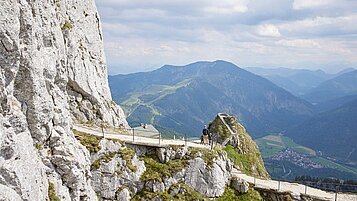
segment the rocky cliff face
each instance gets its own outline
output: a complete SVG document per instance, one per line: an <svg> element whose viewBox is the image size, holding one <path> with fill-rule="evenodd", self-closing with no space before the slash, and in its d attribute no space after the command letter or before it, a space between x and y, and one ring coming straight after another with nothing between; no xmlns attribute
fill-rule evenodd
<svg viewBox="0 0 357 201"><path fill-rule="evenodd" d="M232 163L227 157L224 151L194 148L189 148L182 146L170 146L162 148L152 147L137 145L125 145L120 142L106 139L101 139L82 133L81 142L90 149L95 150L91 155L91 160L92 186L100 200L174 200L203 200L199 198L213 198L222 196L231 179ZM94 139L97 149L92 149L94 145L85 143ZM236 181L238 188L242 187ZM82 139L87 137L87 141Z"/></svg>
<svg viewBox="0 0 357 201"><path fill-rule="evenodd" d="M97 122L105 122L111 126L127 125L123 111L111 101L111 96L107 81L107 71L103 49L101 28L97 11L93 0L60 0L42 1L9 0L0 2L0 133L0 200L46 200L51 193L49 189L53 189L59 198L65 200L91 200L97 198L91 185L90 158L89 153L74 137L70 127L76 122L92 121Z"/></svg>
<svg viewBox="0 0 357 201"><path fill-rule="evenodd" d="M227 141L227 145L224 150L226 151L229 157L239 169L241 169L244 173L268 179L269 175L265 168L260 152L258 147L241 123L235 117L227 115L221 118L217 115L215 119L209 124L209 129L212 134L212 138L219 143L224 143L222 142ZM228 126L232 129L230 130L226 127ZM223 119L225 122L224 124Z"/></svg>

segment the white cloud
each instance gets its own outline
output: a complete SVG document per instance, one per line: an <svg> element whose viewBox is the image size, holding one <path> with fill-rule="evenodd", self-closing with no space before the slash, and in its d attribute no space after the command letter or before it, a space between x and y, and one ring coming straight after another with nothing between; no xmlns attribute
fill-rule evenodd
<svg viewBox="0 0 357 201"><path fill-rule="evenodd" d="M288 40L284 39L276 42L277 45L292 47L301 48L321 48L321 45L317 42L313 40L307 39L298 39Z"/></svg>
<svg viewBox="0 0 357 201"><path fill-rule="evenodd" d="M275 25L271 24L263 24L265 25L261 25L257 27L257 33L262 36L275 37L280 37L281 35L278 28Z"/></svg>
<svg viewBox="0 0 357 201"><path fill-rule="evenodd" d="M96 0L103 24L104 42L110 73L133 72L156 68L164 64L184 64L200 60L211 60L222 59L231 61L242 66L249 66L256 65L271 67L277 66L298 67L313 66L323 67L327 64L333 64L339 67L346 63L357 66L357 58L354 54L357 50L357 1L351 0L226 0L219 1L205 0L146 0Z"/></svg>
<svg viewBox="0 0 357 201"><path fill-rule="evenodd" d="M249 9L245 6L236 5L238 6L228 7L208 7L204 8L204 11L208 13L219 14L227 14L240 13L244 13Z"/></svg>
<svg viewBox="0 0 357 201"><path fill-rule="evenodd" d="M298 10L301 9L313 8L316 7L323 6L331 4L335 2L335 0L294 0L293 7L293 8Z"/></svg>

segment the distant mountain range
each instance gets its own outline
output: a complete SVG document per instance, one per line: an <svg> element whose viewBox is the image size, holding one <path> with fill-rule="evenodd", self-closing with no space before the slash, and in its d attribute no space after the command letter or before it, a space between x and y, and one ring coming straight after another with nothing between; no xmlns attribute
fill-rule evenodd
<svg viewBox="0 0 357 201"><path fill-rule="evenodd" d="M340 75L329 80L323 82L316 87L311 90L302 97L312 103L316 104L334 100L349 96L357 95L357 70L353 70L355 71L348 72Z"/></svg>
<svg viewBox="0 0 357 201"><path fill-rule="evenodd" d="M335 74L329 74L321 70L292 69L286 68L265 68L253 67L249 67L245 69L247 70L268 79L277 85L285 89L293 94L297 96L302 96L317 87L322 83L326 81L341 75L356 70L352 68L348 68L341 71Z"/></svg>
<svg viewBox="0 0 357 201"><path fill-rule="evenodd" d="M357 165L357 99L356 99L340 107L317 115L297 126L287 131L287 135L291 136L296 142L320 151L325 154L343 161L354 161Z"/></svg>
<svg viewBox="0 0 357 201"><path fill-rule="evenodd" d="M111 76L108 78L114 100L123 106L128 116L129 123L136 124L143 122L155 124L163 128L171 129L181 133L185 133L191 136L198 136L204 124L208 124L211 119L219 112L224 112L237 115L248 130L254 137L261 136L271 132L279 132L287 129L292 125L300 123L313 115L313 106L308 102L294 96L266 79L242 69L231 63L223 61L198 62L184 66L174 66L166 65L159 69L150 72Z"/></svg>
<svg viewBox="0 0 357 201"><path fill-rule="evenodd" d="M137 125L141 123L152 123L165 135L178 135L199 136L202 127L215 117L216 113L223 112L236 115L254 138L272 134L282 133L291 138L297 143L316 150L318 155L314 156L325 168L334 163L334 168L324 169L323 175L340 175L340 177L349 177L350 173L354 175L357 170L357 126L357 70L351 69L346 69L336 74L328 74L322 71L298 70L282 68L274 69L248 68L249 72L231 63L223 61L198 62L183 66L176 66L166 65L156 70L149 72L110 76L109 82L114 100L122 106L127 114L128 120L131 125ZM305 171L285 162L270 161L271 173L277 177L280 173L276 167L290 168L298 173L313 173L322 169ZM262 149L262 154L271 153L271 148ZM341 164L343 168L338 168Z"/></svg>

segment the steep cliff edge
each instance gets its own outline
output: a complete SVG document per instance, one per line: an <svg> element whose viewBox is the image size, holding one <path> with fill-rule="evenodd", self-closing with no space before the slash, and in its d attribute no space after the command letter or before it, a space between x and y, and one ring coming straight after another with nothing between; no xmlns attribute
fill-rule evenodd
<svg viewBox="0 0 357 201"><path fill-rule="evenodd" d="M0 133L0 200L45 200L50 196L58 197L62 200L94 200L96 196L90 182L91 177L89 152L75 139L71 129L72 123L79 122L93 121L98 123L105 122L111 126L127 125L123 111L111 101L111 95L108 87L106 65L103 48L103 41L98 14L93 0L43 1L8 0L0 2Z"/></svg>
<svg viewBox="0 0 357 201"><path fill-rule="evenodd" d="M237 118L224 114L223 116L219 116L223 114L218 114L214 120L209 124L209 130L212 134L215 141L219 143L224 143L226 140L227 145L224 149L227 153L229 158L234 162L234 164L246 174L258 177L267 178L269 177L269 175L265 168L260 152L258 147L251 137L246 131L242 124L240 124Z"/></svg>

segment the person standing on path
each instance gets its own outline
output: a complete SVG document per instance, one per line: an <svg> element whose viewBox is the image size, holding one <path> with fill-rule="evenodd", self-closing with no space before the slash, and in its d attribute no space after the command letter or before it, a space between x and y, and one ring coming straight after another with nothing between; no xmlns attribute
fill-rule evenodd
<svg viewBox="0 0 357 201"><path fill-rule="evenodd" d="M204 144L209 144L209 140L210 138L209 134L209 130L208 130L206 125L204 125L204 127L202 131L201 143L202 142Z"/></svg>

